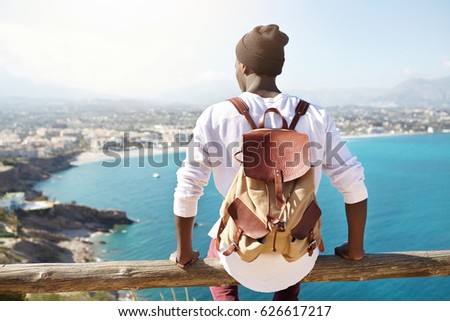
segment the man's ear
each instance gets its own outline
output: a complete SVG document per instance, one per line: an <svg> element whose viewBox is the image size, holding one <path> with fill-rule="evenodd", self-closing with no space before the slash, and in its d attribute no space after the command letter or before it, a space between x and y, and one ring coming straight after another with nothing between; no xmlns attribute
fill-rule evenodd
<svg viewBox="0 0 450 321"><path fill-rule="evenodd" d="M245 65L241 64L243 69L243 73L247 76L254 73L254 70L251 68Z"/></svg>

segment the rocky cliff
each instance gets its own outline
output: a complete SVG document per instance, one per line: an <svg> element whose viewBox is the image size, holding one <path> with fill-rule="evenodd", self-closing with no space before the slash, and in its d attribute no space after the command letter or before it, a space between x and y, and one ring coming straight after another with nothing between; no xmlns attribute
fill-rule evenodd
<svg viewBox="0 0 450 321"><path fill-rule="evenodd" d="M14 167L8 170L0 172L0 193L15 192L26 192L30 199L39 192L33 191L33 186L36 182L44 180L50 177L51 174L62 170L72 168L70 161L74 158L76 154L68 154L50 158L34 158L22 161L12 160L7 160L3 162Z"/></svg>
<svg viewBox="0 0 450 321"><path fill-rule="evenodd" d="M20 210L16 211L17 225L16 232L18 237L14 243L10 244L10 249L16 256L23 257L20 261L39 263L50 262L85 262L93 260L91 242L86 238L95 232L108 232L117 224L131 224L134 222L126 217L125 212L114 210L99 210L83 206L71 204L57 204L51 209L39 211L25 212Z"/></svg>
<svg viewBox="0 0 450 321"><path fill-rule="evenodd" d="M87 231L90 233L98 231L107 232L117 224L131 224L134 222L128 219L124 211L110 210L102 210L94 209L89 207L72 204L57 204L51 209L47 210L27 212L17 211L17 217L24 229L30 228L42 230L50 232L59 232L71 230L74 231L78 230L83 231Z"/></svg>

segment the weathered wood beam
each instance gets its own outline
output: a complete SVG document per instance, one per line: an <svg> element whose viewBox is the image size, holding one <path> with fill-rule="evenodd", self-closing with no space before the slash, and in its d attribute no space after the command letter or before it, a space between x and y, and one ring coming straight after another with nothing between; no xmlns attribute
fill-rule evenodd
<svg viewBox="0 0 450 321"><path fill-rule="evenodd" d="M107 290L117 290L155 288L206 286L215 286L237 284L237 282L226 273L217 259L205 259L197 262L193 265L183 270L167 260L151 261L125 261L59 264L55 263L33 264L16 264L0 266L0 293L44 293ZM396 278L450 276L450 250L443 251L432 251L368 254L362 261L356 262L345 260L333 255L326 255L320 256L313 271L305 278L305 282L322 282L355 281Z"/></svg>

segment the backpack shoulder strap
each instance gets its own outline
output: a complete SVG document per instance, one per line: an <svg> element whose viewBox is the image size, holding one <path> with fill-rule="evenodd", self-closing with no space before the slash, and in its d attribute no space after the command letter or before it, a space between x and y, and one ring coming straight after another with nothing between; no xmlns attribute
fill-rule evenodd
<svg viewBox="0 0 450 321"><path fill-rule="evenodd" d="M245 102L240 98L239 97L235 97L227 100L230 101L238 111L241 114L245 117L252 128L252 129L256 129L257 127L255 123L249 113L249 109Z"/></svg>
<svg viewBox="0 0 450 321"><path fill-rule="evenodd" d="M306 113L308 109L310 104L307 102L303 100L300 100L300 101L296 108L296 112L294 117L289 127L290 130L295 130L295 128L300 118Z"/></svg>

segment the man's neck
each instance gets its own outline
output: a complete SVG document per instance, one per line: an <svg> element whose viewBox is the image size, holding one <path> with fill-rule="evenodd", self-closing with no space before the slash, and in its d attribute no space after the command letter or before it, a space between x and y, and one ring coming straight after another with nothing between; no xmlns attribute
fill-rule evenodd
<svg viewBox="0 0 450 321"><path fill-rule="evenodd" d="M282 92L278 88L275 81L275 77L259 76L254 74L247 79L246 91L252 93L256 94L264 98L272 98L276 96Z"/></svg>

